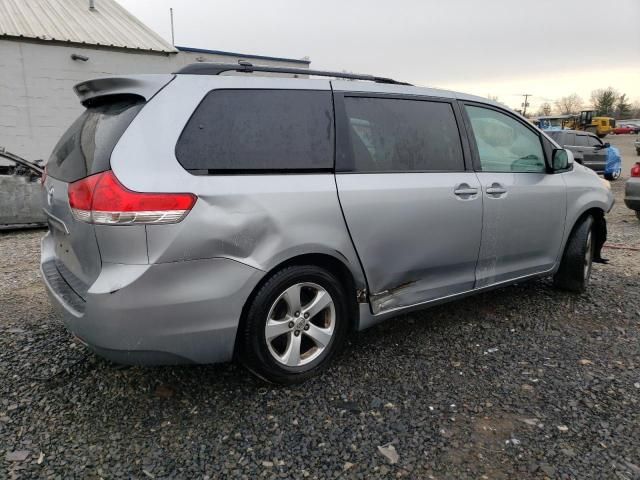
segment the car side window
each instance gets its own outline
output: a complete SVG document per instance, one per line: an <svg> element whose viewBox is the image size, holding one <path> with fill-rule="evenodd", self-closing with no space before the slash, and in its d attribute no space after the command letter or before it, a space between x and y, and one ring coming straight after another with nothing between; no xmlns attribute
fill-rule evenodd
<svg viewBox="0 0 640 480"><path fill-rule="evenodd" d="M576 145L575 142L575 134L571 133L567 133L565 139L565 145L568 145L572 146Z"/></svg>
<svg viewBox="0 0 640 480"><path fill-rule="evenodd" d="M461 141L453 109L451 103L423 100L359 97L345 97L345 107L353 160L351 165L338 165L338 170L367 173L384 172L436 171L464 171L464 164Z"/></svg>
<svg viewBox="0 0 640 480"><path fill-rule="evenodd" d="M540 136L510 116L488 108L466 105L465 108L470 119L480 159L481 170L485 172L508 172L539 173L546 172L546 165Z"/></svg>
<svg viewBox="0 0 640 480"><path fill-rule="evenodd" d="M588 136L588 145L591 147L598 147L602 145L602 142L597 138L592 136Z"/></svg>
<svg viewBox="0 0 640 480"><path fill-rule="evenodd" d="M588 136L586 135L576 135L576 146L585 147L589 146L588 140Z"/></svg>
<svg viewBox="0 0 640 480"><path fill-rule="evenodd" d="M177 159L186 170L194 174L229 173L242 173L254 171L276 172L301 171L327 171L333 169L334 153L333 104L331 91L295 90L264 90L240 89L236 90L213 90L206 95L185 127L177 143L175 151Z"/></svg>

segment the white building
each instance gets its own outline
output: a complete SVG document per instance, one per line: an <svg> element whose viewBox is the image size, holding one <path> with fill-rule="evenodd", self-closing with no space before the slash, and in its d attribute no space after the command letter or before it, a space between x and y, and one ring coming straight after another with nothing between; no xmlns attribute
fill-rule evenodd
<svg viewBox="0 0 640 480"><path fill-rule="evenodd" d="M184 65L200 61L235 63L241 59L256 64L308 68L310 63L307 59L300 60L173 46L165 41L113 0L0 0L0 147L29 160L46 159L57 141L64 131L81 112L82 108L72 90L73 85L88 79L115 74L156 73L171 73Z"/></svg>

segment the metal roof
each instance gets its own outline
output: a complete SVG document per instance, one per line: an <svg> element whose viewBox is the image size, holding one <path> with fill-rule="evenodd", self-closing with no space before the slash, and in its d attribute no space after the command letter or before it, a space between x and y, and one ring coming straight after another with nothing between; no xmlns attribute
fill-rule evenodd
<svg viewBox="0 0 640 480"><path fill-rule="evenodd" d="M175 53L176 49L131 14L114 0L95 0L95 9L89 9L90 0L0 0L0 38L7 37L36 39L40 40L149 51Z"/></svg>

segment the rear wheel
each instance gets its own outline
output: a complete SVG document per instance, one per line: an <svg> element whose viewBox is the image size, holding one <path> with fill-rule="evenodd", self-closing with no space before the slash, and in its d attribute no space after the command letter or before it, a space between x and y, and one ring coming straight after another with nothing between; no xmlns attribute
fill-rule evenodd
<svg viewBox="0 0 640 480"><path fill-rule="evenodd" d="M342 347L348 329L347 302L344 290L339 280L331 272L316 266L302 265L288 267L274 274L260 289L252 300L247 312L240 338L239 350L242 363L251 371L262 378L275 383L289 384L302 382L324 370Z"/></svg>
<svg viewBox="0 0 640 480"><path fill-rule="evenodd" d="M594 253L595 240L593 236L593 217L587 216L576 226L568 241L558 270L554 277L554 285L558 288L575 292L580 293L584 292L589 282L591 272Z"/></svg>

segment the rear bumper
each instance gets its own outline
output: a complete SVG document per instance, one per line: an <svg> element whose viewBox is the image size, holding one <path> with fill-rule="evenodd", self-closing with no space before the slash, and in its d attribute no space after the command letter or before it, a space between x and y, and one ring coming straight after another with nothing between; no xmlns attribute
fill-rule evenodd
<svg viewBox="0 0 640 480"><path fill-rule="evenodd" d="M41 272L52 302L60 312L66 328L98 354L118 363L151 365L189 363L213 363L232 360L236 334L243 307L251 292L264 273L237 261L224 258L215 258L149 265L103 264L101 273L83 298L75 293L56 268L51 236L47 234L42 241Z"/></svg>
<svg viewBox="0 0 640 480"><path fill-rule="evenodd" d="M626 181L625 186L625 196L624 201L626 206L631 209L636 211L640 211L640 177L632 177Z"/></svg>

